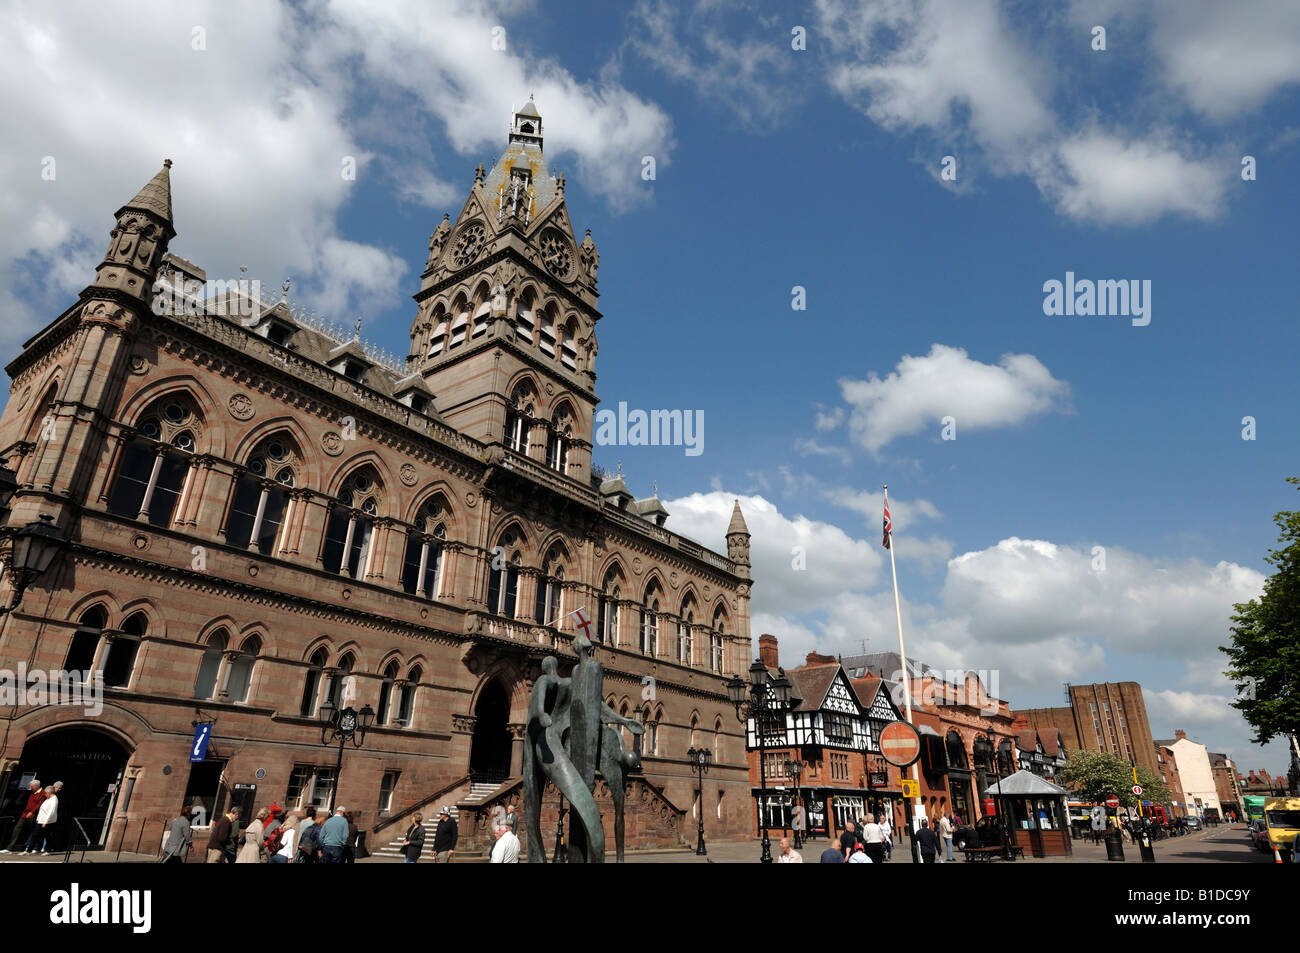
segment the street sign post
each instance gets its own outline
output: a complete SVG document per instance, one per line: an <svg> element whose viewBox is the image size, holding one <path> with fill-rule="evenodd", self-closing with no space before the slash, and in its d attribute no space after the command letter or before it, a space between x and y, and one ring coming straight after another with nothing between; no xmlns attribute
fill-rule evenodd
<svg viewBox="0 0 1300 953"><path fill-rule="evenodd" d="M1133 794L1140 797L1143 792L1143 788L1139 785L1135 784L1132 788Z"/></svg>
<svg viewBox="0 0 1300 953"><path fill-rule="evenodd" d="M912 798L920 796L920 789L919 782L915 780L907 778L900 779L901 794L904 798Z"/></svg>

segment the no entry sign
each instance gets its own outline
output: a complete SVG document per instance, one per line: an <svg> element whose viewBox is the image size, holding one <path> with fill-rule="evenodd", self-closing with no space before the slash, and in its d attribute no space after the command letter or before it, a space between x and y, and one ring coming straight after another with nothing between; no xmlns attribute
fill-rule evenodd
<svg viewBox="0 0 1300 953"><path fill-rule="evenodd" d="M1105 800L1105 805L1111 809L1118 808L1120 803L1117 796L1112 795Z"/></svg>
<svg viewBox="0 0 1300 953"><path fill-rule="evenodd" d="M916 761L920 753L920 737L914 726L902 721L896 721L886 725L881 732L879 741L881 753L887 762L898 767L908 767Z"/></svg>

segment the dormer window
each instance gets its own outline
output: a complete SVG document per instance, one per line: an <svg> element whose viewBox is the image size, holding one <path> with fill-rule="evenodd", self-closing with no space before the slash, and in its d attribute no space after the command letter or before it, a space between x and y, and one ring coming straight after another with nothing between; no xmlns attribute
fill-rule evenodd
<svg viewBox="0 0 1300 953"><path fill-rule="evenodd" d="M427 412L429 402L427 397L422 395L413 394L410 403L411 407L416 413L423 414Z"/></svg>
<svg viewBox="0 0 1300 953"><path fill-rule="evenodd" d="M266 333L267 339L273 343L280 346L287 346L289 340L293 332L291 328L284 324L275 321L268 323Z"/></svg>
<svg viewBox="0 0 1300 953"><path fill-rule="evenodd" d="M344 366L343 371L344 376L353 381L360 382L365 370L365 366L359 362L355 361L347 361Z"/></svg>

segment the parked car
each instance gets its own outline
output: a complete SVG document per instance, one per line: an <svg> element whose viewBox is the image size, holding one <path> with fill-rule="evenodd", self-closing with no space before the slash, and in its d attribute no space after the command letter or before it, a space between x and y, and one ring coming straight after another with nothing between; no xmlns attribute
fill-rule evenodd
<svg viewBox="0 0 1300 953"><path fill-rule="evenodd" d="M1205 827L1202 821L1198 816L1190 815L1186 818L1188 831L1201 830Z"/></svg>
<svg viewBox="0 0 1300 953"><path fill-rule="evenodd" d="M1265 820L1263 818L1252 821L1248 828L1248 835L1250 839L1252 848L1262 851L1269 851L1267 827Z"/></svg>

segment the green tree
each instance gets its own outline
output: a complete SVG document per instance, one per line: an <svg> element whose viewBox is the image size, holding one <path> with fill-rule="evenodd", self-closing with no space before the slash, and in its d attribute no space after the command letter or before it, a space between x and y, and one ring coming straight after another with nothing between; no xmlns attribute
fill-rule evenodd
<svg viewBox="0 0 1300 953"><path fill-rule="evenodd" d="M1131 808L1137 807L1138 797L1132 793L1133 779L1133 765L1113 754L1086 750L1077 750L1069 755L1066 765L1056 778L1084 801L1101 802L1112 795L1118 798L1122 807ZM1162 805L1170 801L1169 792L1157 774L1142 766L1138 766L1138 783L1143 789L1142 799Z"/></svg>
<svg viewBox="0 0 1300 953"><path fill-rule="evenodd" d="M1263 745L1278 736L1286 736L1300 729L1300 511L1280 511L1272 518L1279 529L1280 548L1271 550L1264 560L1277 569L1266 581L1262 597L1234 605L1232 645L1219 647L1230 659L1230 667L1224 674L1235 682L1238 698L1231 704L1240 711L1255 731L1254 743ZM1300 478L1290 477L1287 482L1300 487Z"/></svg>

